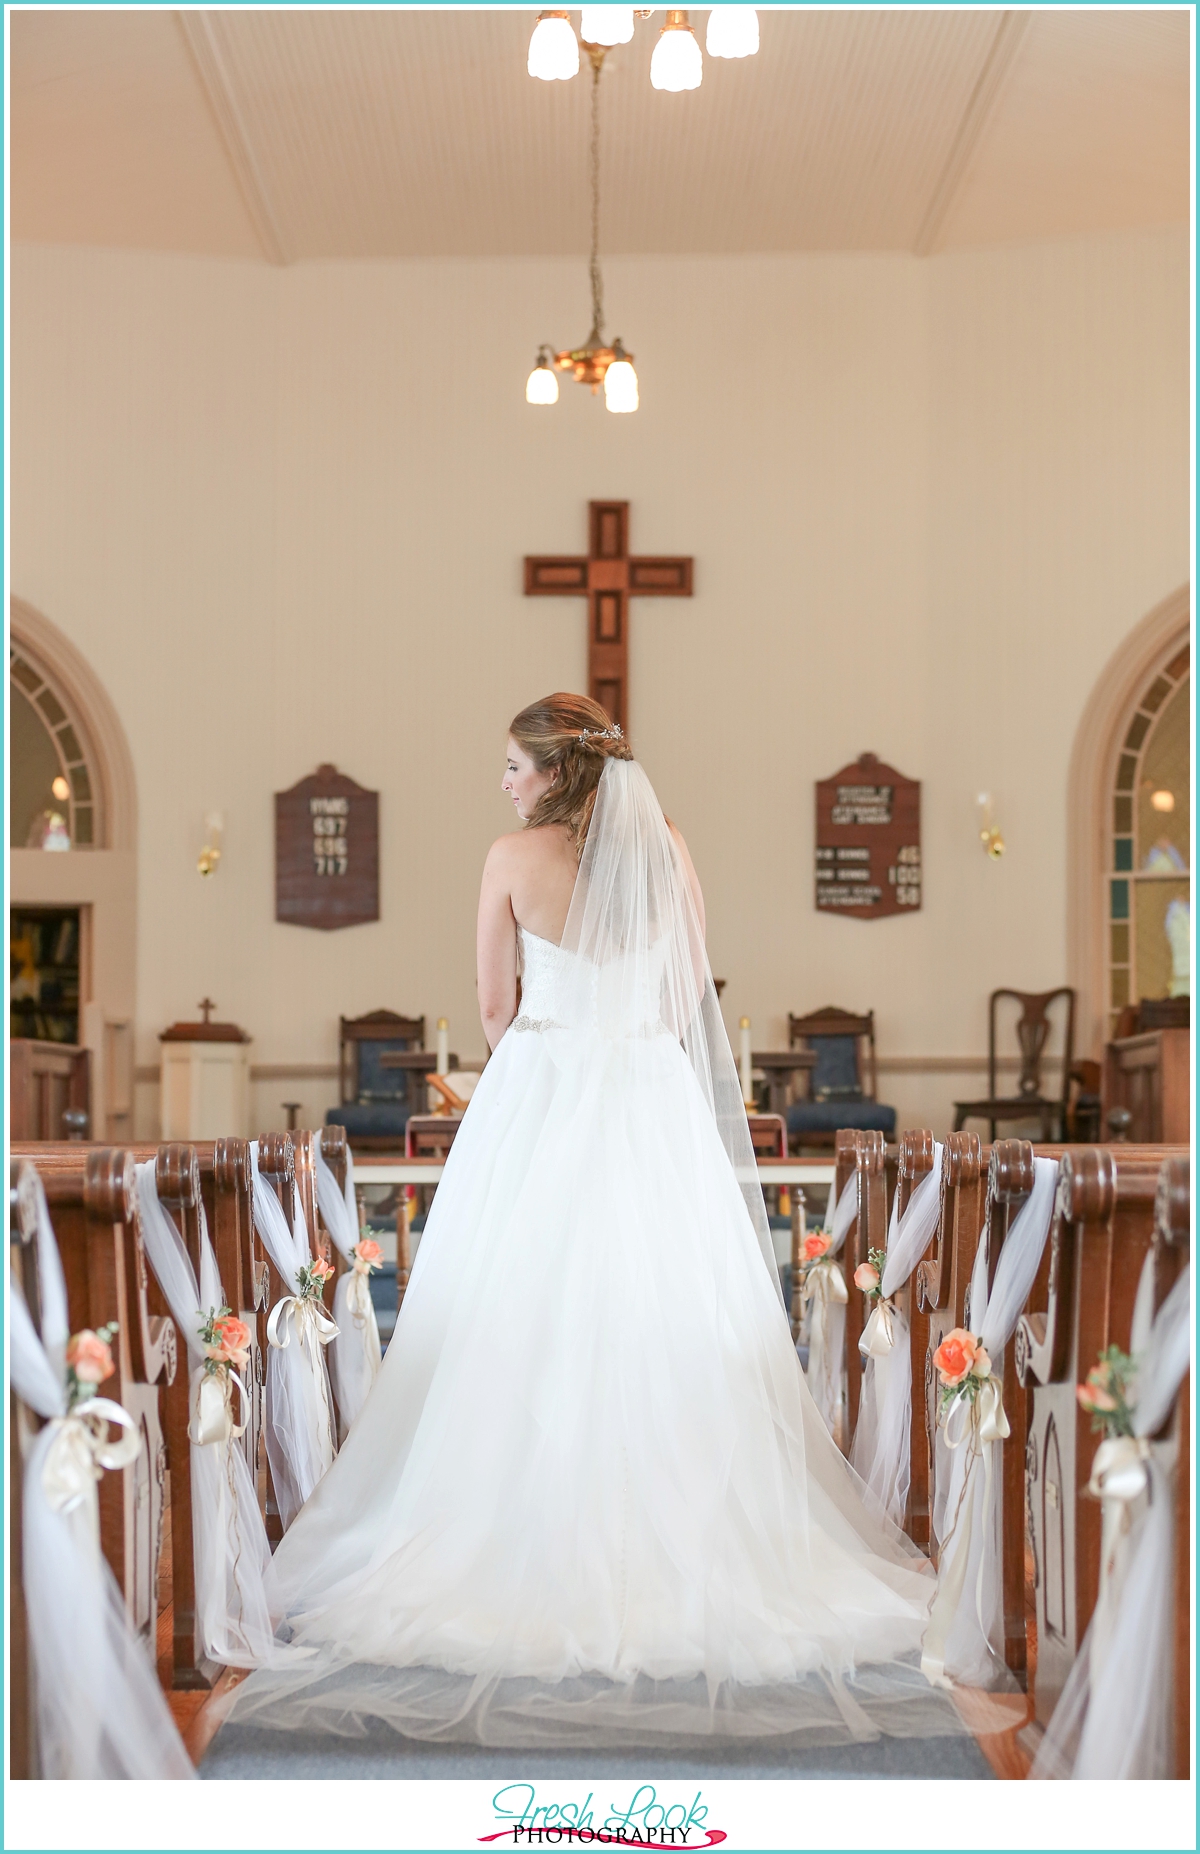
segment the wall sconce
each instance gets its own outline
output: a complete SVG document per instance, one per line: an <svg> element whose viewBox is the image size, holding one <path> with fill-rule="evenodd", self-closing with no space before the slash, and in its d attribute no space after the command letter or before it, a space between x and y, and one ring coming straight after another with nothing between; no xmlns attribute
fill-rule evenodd
<svg viewBox="0 0 1200 1854"><path fill-rule="evenodd" d="M980 813L980 841L985 854L996 861L1003 856L1006 846L1001 832L994 820L993 798L991 794L985 792L978 795L977 801Z"/></svg>
<svg viewBox="0 0 1200 1854"><path fill-rule="evenodd" d="M204 823L205 841L197 861L198 873L203 877L209 877L215 872L220 861L224 824L223 812L211 812L206 815Z"/></svg>

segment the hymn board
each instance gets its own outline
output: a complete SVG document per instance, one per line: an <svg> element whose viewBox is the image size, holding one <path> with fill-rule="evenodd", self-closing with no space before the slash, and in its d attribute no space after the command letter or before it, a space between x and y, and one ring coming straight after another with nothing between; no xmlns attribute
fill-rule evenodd
<svg viewBox="0 0 1200 1854"><path fill-rule="evenodd" d="M816 786L815 884L817 910L838 912L866 920L921 908L920 785L868 753Z"/></svg>
<svg viewBox="0 0 1200 1854"><path fill-rule="evenodd" d="M582 595L588 598L588 693L624 731L628 729L628 621L630 597L643 595L685 597L692 596L693 561L691 557L630 557L628 550L628 501L589 502L589 555L525 557L525 594L532 596Z"/></svg>
<svg viewBox="0 0 1200 1854"><path fill-rule="evenodd" d="M362 787L327 763L288 790L275 795L276 829L276 920L328 931L379 919L378 793Z"/></svg>

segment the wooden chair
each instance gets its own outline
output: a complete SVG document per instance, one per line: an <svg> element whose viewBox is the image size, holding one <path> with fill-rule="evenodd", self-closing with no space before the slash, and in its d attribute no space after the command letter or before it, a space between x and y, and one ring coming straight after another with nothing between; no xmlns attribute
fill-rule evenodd
<svg viewBox="0 0 1200 1854"><path fill-rule="evenodd" d="M935 1484L934 1466L938 1403L938 1380L932 1357L948 1332L964 1325L966 1293L985 1212L987 1171L990 1150L985 1154L977 1134L949 1133L944 1144L938 1220L932 1255L920 1262L914 1277L916 1300L924 1316L924 1356L914 1364L913 1389L914 1422L913 1439L914 1482L918 1451L925 1463L925 1505L921 1520L924 1543L936 1563L938 1542L931 1526ZM918 1450L917 1410L920 1405L920 1433Z"/></svg>
<svg viewBox="0 0 1200 1854"><path fill-rule="evenodd" d="M995 1142L997 1126L1006 1122L1039 1120L1041 1142L1065 1141L1073 1066L1075 991L1067 985L1038 995L1001 987L990 994L989 1007L988 1095L984 1099L956 1102L955 1131L961 1130L969 1118L988 1121L991 1141ZM1016 1028L1021 1064L1017 1095L1001 1095L999 1087L998 1010L1001 1000L1015 1000L1022 1010ZM1059 999L1066 999L1061 1092L1055 1099L1043 1094L1041 1070L1052 1028L1050 1010Z"/></svg>
<svg viewBox="0 0 1200 1854"><path fill-rule="evenodd" d="M409 1115L425 1107L420 1071L431 1072L436 1068L436 1055L424 1053L425 1017L407 1018L383 1009L355 1018L339 1019L340 1105L327 1111L326 1124L344 1126L353 1148L367 1150L395 1150L403 1138ZM413 1062L404 1066L383 1065L383 1056L408 1056Z"/></svg>
<svg viewBox="0 0 1200 1854"><path fill-rule="evenodd" d="M1164 1151L1133 1147L1121 1149L1081 1148L1062 1155L1045 1280L1037 1283L1014 1337L1015 1371L1032 1392L1026 1455L1026 1497L1034 1559L1037 1653L1035 1717L1043 1726L1051 1716L1096 1604L1100 1565L1100 1504L1085 1493L1096 1445L1090 1418L1078 1405L1075 1390L1108 1344L1128 1350L1138 1276L1154 1234L1154 1206Z"/></svg>
<svg viewBox="0 0 1200 1854"><path fill-rule="evenodd" d="M748 1121L751 1141L756 1158L787 1158L787 1128L784 1116L773 1114L749 1114Z"/></svg>
<svg viewBox="0 0 1200 1854"><path fill-rule="evenodd" d="M124 1150L67 1143L44 1161L36 1148L17 1148L13 1157L29 1159L41 1174L66 1278L69 1318L72 1331L118 1323L112 1349L116 1373L102 1386L102 1393L123 1405L139 1428L144 1448L131 1465L105 1475L98 1488L101 1546L125 1597L130 1622L153 1662L155 1657L167 1455L164 1439L164 1396L178 1377L186 1378L186 1363L178 1357L176 1328L165 1307L153 1306L137 1212L132 1155Z"/></svg>
<svg viewBox="0 0 1200 1854"><path fill-rule="evenodd" d="M876 1131L890 1138L895 1132L896 1110L876 1100L876 1061L873 1011L860 1016L831 1006L805 1016L789 1015L789 1048L808 1048L818 1059L808 1075L806 1096L793 1102L786 1114L792 1146L836 1147L837 1130Z"/></svg>

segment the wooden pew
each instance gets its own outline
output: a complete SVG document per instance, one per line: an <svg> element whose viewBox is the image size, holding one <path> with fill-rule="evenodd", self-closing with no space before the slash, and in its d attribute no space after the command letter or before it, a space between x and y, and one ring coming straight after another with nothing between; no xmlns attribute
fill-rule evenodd
<svg viewBox="0 0 1200 1854"><path fill-rule="evenodd" d="M1025 1600L1025 1471L1030 1401L1016 1363L1016 1328L1000 1359L992 1363L1004 1386L1004 1405L1010 1431L1000 1450L999 1493L1002 1544L1001 1571L1005 1663L1014 1674L1024 1674L1027 1660ZM1035 1148L1028 1140L999 1140L989 1149L986 1208L981 1240L987 1244L987 1284L990 1295L1001 1254L1010 1230L1033 1189ZM1048 1236L1028 1305L1044 1296L1050 1273L1051 1241ZM967 1319L973 1332L979 1324L967 1301Z"/></svg>
<svg viewBox="0 0 1200 1854"><path fill-rule="evenodd" d="M10 1778L29 1781L40 1776L23 1574L23 1464L41 1419L18 1399L10 1387L9 1606L8 1650ZM40 1303L36 1245L37 1215L33 1188L34 1169L28 1162L13 1159L10 1170L10 1273L21 1285L35 1329L41 1334Z"/></svg>
<svg viewBox="0 0 1200 1854"><path fill-rule="evenodd" d="M910 1414L910 1484L904 1528L916 1543L928 1552L930 1537L930 1463L923 1387L926 1369L928 1317L919 1293L918 1273L925 1264L923 1260L892 1298L908 1323L912 1388ZM897 1217L903 1216L918 1185L933 1169L934 1139L931 1130L905 1130L899 1143L896 1206ZM870 1247L884 1247L872 1234Z"/></svg>
<svg viewBox="0 0 1200 1854"><path fill-rule="evenodd" d="M914 1415L913 1454L914 1485L918 1447L924 1462L924 1536L922 1540L936 1564L939 1545L931 1525L935 1488L934 1465L939 1393L933 1356L948 1332L964 1325L966 1291L984 1218L987 1168L979 1135L966 1131L947 1134L944 1144L938 1218L932 1254L917 1266L914 1295L925 1319L925 1349L919 1363L914 1359L913 1393ZM920 1405L920 1438L915 1419Z"/></svg>
<svg viewBox="0 0 1200 1854"><path fill-rule="evenodd" d="M291 1134L273 1133L262 1137L259 1142L259 1170L262 1180L278 1196L290 1229L292 1225L295 1196L295 1150ZM262 1311L262 1353L265 1377L267 1353L266 1327L270 1311L279 1299L292 1292L264 1250L264 1261L267 1271L267 1288ZM284 1530L268 1462L266 1466L267 1486L265 1521L269 1541L273 1549L282 1538ZM313 1230L310 1224L310 1245Z"/></svg>
<svg viewBox="0 0 1200 1854"><path fill-rule="evenodd" d="M857 1190L857 1214L847 1233L841 1259L849 1291L845 1327L846 1365L846 1389L841 1447L848 1456L858 1419L864 1362L858 1344L865 1322L865 1304L862 1294L852 1286L855 1268L867 1258L869 1247L882 1248L886 1241L889 1207L886 1142L882 1133L872 1130L857 1132L857 1142L853 1149ZM844 1132L839 1131L836 1138L841 1142Z"/></svg>
<svg viewBox="0 0 1200 1854"><path fill-rule="evenodd" d="M253 1390L252 1406L243 1444L253 1476L258 1477L261 1457L263 1389L265 1373L268 1265L251 1215L251 1178L249 1141L231 1136L217 1140L192 1142L199 1169L205 1210L223 1288L229 1304L251 1332L251 1364L246 1387ZM78 1166L81 1152L101 1149L67 1141L14 1149L36 1157L40 1170ZM126 1147L137 1164L156 1159L160 1149L157 1143L141 1143Z"/></svg>
<svg viewBox="0 0 1200 1854"><path fill-rule="evenodd" d="M1141 1267L1153 1236L1155 1199L1163 1158L1170 1156L1162 1147L1075 1148L1062 1154L1044 1285L1037 1284L1014 1338L1015 1371L1032 1393L1025 1471L1027 1505L1034 1558L1037 1647L1034 1718L1044 1726L1052 1714L1095 1605L1099 1581L1101 1510L1085 1491L1097 1442L1089 1417L1078 1405L1074 1391L1108 1344L1128 1351L1134 1300Z"/></svg>
<svg viewBox="0 0 1200 1854"><path fill-rule="evenodd" d="M137 1459L123 1470L106 1474L98 1487L101 1546L123 1592L132 1626L153 1660L156 1648L158 1584L163 1535L164 1489L167 1457L164 1443L162 1401L178 1378L186 1379L186 1361L177 1358L176 1329L165 1308L153 1305L138 1221L132 1156L122 1149L68 1145L58 1150L72 1158L42 1165L35 1149L18 1149L14 1156L29 1158L41 1173L66 1277L71 1330L118 1323L112 1349L116 1371L101 1392L124 1406L139 1428L144 1446Z"/></svg>
<svg viewBox="0 0 1200 1854"><path fill-rule="evenodd" d="M171 1498L172 1626L172 1687L181 1690L202 1690L211 1688L222 1669L204 1653L197 1623L190 1437L190 1363L185 1356L166 1398L166 1438ZM198 1281L200 1272L199 1218L203 1192L195 1147L184 1143L169 1143L156 1150L156 1182L159 1199L181 1234ZM163 1307L167 1305L157 1282L152 1282L152 1295Z"/></svg>
<svg viewBox="0 0 1200 1854"><path fill-rule="evenodd" d="M1159 1435L1175 1444L1174 1636L1172 1678L1172 1778L1187 1780L1191 1773L1191 1583L1192 1541L1190 1491L1191 1442L1191 1372L1182 1382L1174 1410ZM1154 1309L1156 1313L1191 1256L1190 1189L1189 1162L1184 1156L1164 1161L1157 1180L1152 1245L1154 1276Z"/></svg>
<svg viewBox="0 0 1200 1854"><path fill-rule="evenodd" d="M803 1214L798 1195L793 1210L792 1249L792 1292L791 1321L793 1342L799 1341L802 1321L801 1280L802 1239L808 1223L821 1227L827 1218L822 1210L820 1225L813 1211ZM835 1176L832 1201L835 1205L850 1178L855 1175L857 1143L863 1138L861 1132L845 1130L838 1133L835 1149Z"/></svg>

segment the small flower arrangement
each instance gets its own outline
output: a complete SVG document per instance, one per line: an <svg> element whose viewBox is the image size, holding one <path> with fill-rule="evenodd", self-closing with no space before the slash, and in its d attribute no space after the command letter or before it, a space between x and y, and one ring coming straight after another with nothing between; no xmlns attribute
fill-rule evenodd
<svg viewBox="0 0 1200 1854"><path fill-rule="evenodd" d="M801 1254L801 1267L806 1270L825 1258L832 1246L832 1238L825 1232L818 1228L807 1232L803 1240Z"/></svg>
<svg viewBox="0 0 1200 1854"><path fill-rule="evenodd" d="M982 1386L992 1375L990 1358L980 1339L964 1329L956 1328L947 1334L932 1357L940 1379L940 1417L944 1418L952 1405L961 1398L974 1403Z"/></svg>
<svg viewBox="0 0 1200 1854"><path fill-rule="evenodd" d="M357 1273L369 1275L373 1270L378 1270L382 1264L382 1250L380 1244L372 1238L362 1238L350 1251L354 1268Z"/></svg>
<svg viewBox="0 0 1200 1854"><path fill-rule="evenodd" d="M1098 1363L1088 1372L1086 1381L1076 1386L1076 1397L1081 1408L1093 1417L1092 1429L1108 1438L1133 1435L1133 1407L1128 1398L1135 1371L1134 1360L1113 1344L1099 1354Z"/></svg>
<svg viewBox="0 0 1200 1854"><path fill-rule="evenodd" d="M115 1368L110 1343L119 1330L118 1323L111 1322L96 1330L84 1329L71 1336L65 1350L66 1373L69 1410L94 1395L97 1386L113 1374Z"/></svg>
<svg viewBox="0 0 1200 1854"><path fill-rule="evenodd" d="M199 1331L206 1353L205 1374L211 1376L227 1372L232 1368L246 1369L249 1362L250 1331L243 1321L236 1317L227 1305L217 1309L211 1309Z"/></svg>
<svg viewBox="0 0 1200 1854"><path fill-rule="evenodd" d="M879 1249L868 1249L868 1260L858 1265L853 1275L854 1285L861 1290L869 1302L882 1299L882 1288L881 1284L886 1260L886 1251Z"/></svg>
<svg viewBox="0 0 1200 1854"><path fill-rule="evenodd" d="M331 1263L320 1256L298 1272L298 1279L300 1287L299 1299L313 1301L322 1299L325 1282L334 1276L335 1270Z"/></svg>

